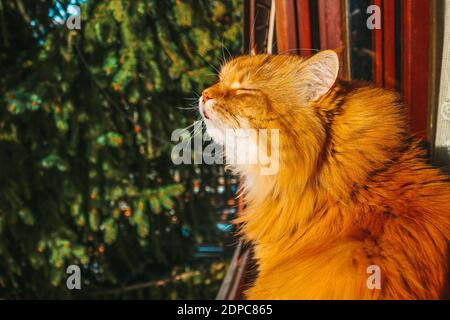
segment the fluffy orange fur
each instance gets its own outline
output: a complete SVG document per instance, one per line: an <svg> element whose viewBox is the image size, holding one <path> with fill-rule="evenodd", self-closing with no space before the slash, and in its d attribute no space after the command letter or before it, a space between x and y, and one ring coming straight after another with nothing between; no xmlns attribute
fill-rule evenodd
<svg viewBox="0 0 450 320"><path fill-rule="evenodd" d="M236 222L240 224L243 236L254 244L258 273L256 281L246 294L248 299L437 299L441 297L447 284L448 242L450 231L450 190L448 178L427 163L417 141L409 137L398 95L393 92L359 83L336 80L335 53L324 51L307 60L296 56L278 55L239 56L222 67L219 82L205 91L215 101L208 108L207 127L227 127L276 128L280 130L280 164L278 173L269 176L259 175L258 165L235 166L235 170L244 176L244 196L246 208ZM381 289L369 289L367 284L369 265L377 265L381 270Z"/></svg>

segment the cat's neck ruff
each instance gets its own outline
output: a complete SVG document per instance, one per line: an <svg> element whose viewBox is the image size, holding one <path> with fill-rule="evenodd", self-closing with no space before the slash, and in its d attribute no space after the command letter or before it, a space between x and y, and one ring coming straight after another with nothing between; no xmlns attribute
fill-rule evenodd
<svg viewBox="0 0 450 320"><path fill-rule="evenodd" d="M242 232L245 237L265 247L272 247L274 252L295 246L300 247L320 239L332 238L334 233L339 234L345 226L344 220L340 211L351 205L354 193L364 188L373 175L387 166L402 153L404 130L403 119L396 103L397 95L384 91L377 96L377 88L348 88L336 86L331 94L321 101L317 112L322 120L321 131L315 123L313 128L307 129L308 119L303 119L286 124L280 133L281 144L280 168L276 175L270 176L259 175L256 167L237 167L237 171L244 176L244 197L247 205L242 216L235 220L240 223ZM310 232L315 236L309 239L308 230L323 227L325 220L328 226L319 232Z"/></svg>

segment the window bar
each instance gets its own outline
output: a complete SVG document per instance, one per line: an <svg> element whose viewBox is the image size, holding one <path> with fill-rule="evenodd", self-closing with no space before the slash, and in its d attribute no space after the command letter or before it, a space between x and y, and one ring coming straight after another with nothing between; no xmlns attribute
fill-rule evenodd
<svg viewBox="0 0 450 320"><path fill-rule="evenodd" d="M345 78L346 74L345 70L349 67L343 65L344 60L342 55L344 50L343 45L341 27L342 29L341 16L341 1L337 0L332 1L326 0L318 0L320 42L320 50L331 49L336 50L340 56L341 66L343 66L339 71L339 77Z"/></svg>
<svg viewBox="0 0 450 320"><path fill-rule="evenodd" d="M255 0L245 0L244 3L244 53L250 53L255 47Z"/></svg>
<svg viewBox="0 0 450 320"><path fill-rule="evenodd" d="M407 114L409 114L411 132L422 138L426 138L428 109L427 107L428 103L429 56L430 4L428 0L401 0L401 18L402 64L401 89L405 104Z"/></svg>
<svg viewBox="0 0 450 320"><path fill-rule="evenodd" d="M385 26L382 22L382 29L374 29L372 32L372 41L373 45L374 57L372 65L372 77L374 82L377 87L383 87L384 83L383 64L383 35ZM373 0L371 4L378 6L382 12L382 16L384 19L384 15L382 11L383 5L383 0Z"/></svg>
<svg viewBox="0 0 450 320"><path fill-rule="evenodd" d="M383 48L383 84L385 88L392 89L396 89L397 85L396 76L396 55L395 48L396 50L395 40L396 42L395 36L396 32L395 27L395 0L383 0L382 9L382 14Z"/></svg>
<svg viewBox="0 0 450 320"><path fill-rule="evenodd" d="M298 50L297 36L296 31L296 17L295 2L290 0L275 0L276 8L275 7L276 14L276 26L277 48L279 54L296 54Z"/></svg>
<svg viewBox="0 0 450 320"><path fill-rule="evenodd" d="M310 7L310 0L296 0L296 9L298 22L297 29L298 40L297 40L299 47L299 55L306 57L311 55L315 53L314 52L312 42L311 26Z"/></svg>

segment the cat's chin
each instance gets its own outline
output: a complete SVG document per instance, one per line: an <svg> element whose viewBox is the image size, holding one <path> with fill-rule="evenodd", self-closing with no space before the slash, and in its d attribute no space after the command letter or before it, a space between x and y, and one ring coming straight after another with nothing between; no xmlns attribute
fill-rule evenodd
<svg viewBox="0 0 450 320"><path fill-rule="evenodd" d="M203 120L205 124L206 128L206 132L208 136L212 139L213 142L222 146L226 145L225 144L226 139L225 138L225 134L226 130L225 129L221 129L215 126L213 122L211 120L204 118Z"/></svg>

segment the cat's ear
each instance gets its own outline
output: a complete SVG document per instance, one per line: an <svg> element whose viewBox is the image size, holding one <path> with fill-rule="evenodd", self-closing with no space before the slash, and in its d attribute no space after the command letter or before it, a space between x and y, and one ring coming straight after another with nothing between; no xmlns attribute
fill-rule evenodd
<svg viewBox="0 0 450 320"><path fill-rule="evenodd" d="M331 50L325 50L316 54L307 60L302 62L302 66L300 70L301 86L302 96L308 101L316 101L323 95L328 92L336 81L339 69L339 60L337 54Z"/></svg>

